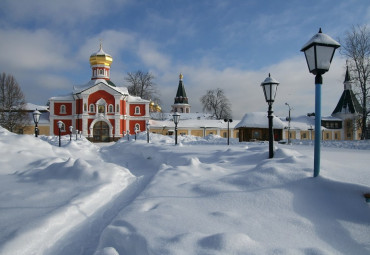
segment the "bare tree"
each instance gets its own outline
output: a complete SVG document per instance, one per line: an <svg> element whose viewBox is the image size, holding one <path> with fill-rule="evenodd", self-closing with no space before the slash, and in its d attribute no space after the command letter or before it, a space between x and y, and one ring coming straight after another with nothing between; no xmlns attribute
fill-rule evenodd
<svg viewBox="0 0 370 255"><path fill-rule="evenodd" d="M225 95L223 90L219 88L211 90L208 90L205 95L202 96L200 100L203 106L203 111L207 111L212 113L215 118L218 119L230 118L231 116L231 105L228 99Z"/></svg>
<svg viewBox="0 0 370 255"><path fill-rule="evenodd" d="M125 80L128 84L128 91L131 95L140 97L144 99L156 101L158 103L159 103L159 99L158 92L156 88L156 84L154 83L154 79L155 79L154 75L148 72L145 73L140 70L139 70L135 72L128 72L126 78L125 76Z"/></svg>
<svg viewBox="0 0 370 255"><path fill-rule="evenodd" d="M367 119L369 115L370 111L369 106L369 94L370 64L370 30L366 25L362 26L356 25L358 26L353 26L351 30L346 32L344 39L342 44L341 53L347 57L349 61L349 67L354 80L357 84L356 89L357 95L361 104L362 108L361 120L360 123L362 130L361 140L364 140L366 136Z"/></svg>
<svg viewBox="0 0 370 255"><path fill-rule="evenodd" d="M24 96L19 85L16 80L12 75L8 75L5 73L0 74L0 125L5 128L12 132L13 132L24 127L27 121L27 114L24 108L25 102Z"/></svg>

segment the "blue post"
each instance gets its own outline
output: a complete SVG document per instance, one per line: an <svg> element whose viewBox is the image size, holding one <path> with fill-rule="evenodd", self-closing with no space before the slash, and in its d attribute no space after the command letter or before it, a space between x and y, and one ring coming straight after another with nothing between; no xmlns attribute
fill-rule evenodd
<svg viewBox="0 0 370 255"><path fill-rule="evenodd" d="M320 156L321 136L321 96L322 76L318 73L315 78L315 132L314 153L314 177L315 177L319 176L320 168Z"/></svg>

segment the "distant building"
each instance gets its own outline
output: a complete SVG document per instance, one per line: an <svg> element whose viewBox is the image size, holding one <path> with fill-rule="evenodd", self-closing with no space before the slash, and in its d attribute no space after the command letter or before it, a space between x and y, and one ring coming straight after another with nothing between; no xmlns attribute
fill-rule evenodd
<svg viewBox="0 0 370 255"><path fill-rule="evenodd" d="M226 122L223 120L216 120L212 118L209 114L197 113L182 113L178 125L178 135L189 135L202 137L210 135L217 135L222 137L227 138L228 127ZM172 113L164 113L161 120L158 119L154 120L150 120L150 132L165 135L173 135L175 127L172 117ZM235 130L234 127L238 121L230 122L229 129L229 138L239 138L238 130Z"/></svg>
<svg viewBox="0 0 370 255"><path fill-rule="evenodd" d="M269 140L269 129L268 122L267 113L261 112L254 112L245 114L241 121L237 123L235 127L239 132L239 141L241 142L246 141ZM284 122L277 117L273 116L273 125L274 141L280 141L283 137L283 129L287 126Z"/></svg>
<svg viewBox="0 0 370 255"><path fill-rule="evenodd" d="M126 87L117 87L110 79L110 67L113 59L109 54L105 53L100 45L100 50L90 56L90 63L92 71L92 76L90 81L86 84L82 86L75 86L72 92L65 96L53 97L49 99L50 105L50 135L58 135L58 121L63 121L63 126L60 133L63 135L70 134L69 126L73 127L74 132L77 130L90 140L96 142L106 142L118 139L128 132L133 135L135 131L145 131L146 127L146 121L150 119L149 110L149 101L136 97L130 95Z"/></svg>
<svg viewBox="0 0 370 255"><path fill-rule="evenodd" d="M362 108L352 90L352 82L349 74L348 67L347 68L344 83L344 90L340 98L338 103L333 112L331 116L339 118L342 120L341 135L341 140L356 140L360 139L361 135L361 128L358 124L358 120L361 118Z"/></svg>
<svg viewBox="0 0 370 255"><path fill-rule="evenodd" d="M190 113L190 110L191 106L190 106L188 98L186 94L185 88L183 82L183 76L181 73L179 76L179 82L177 91L176 96L174 100L174 104L172 106L172 112L185 113Z"/></svg>
<svg viewBox="0 0 370 255"><path fill-rule="evenodd" d="M46 135L46 136L50 135L50 131L49 112L49 107L47 106L42 106L29 103L27 103L24 108L24 109L27 113L27 117L26 124L24 128L16 131L16 133L21 134L35 134L35 124L33 118L33 113L36 109L37 110L41 113L40 118L38 123L38 127L39 135Z"/></svg>

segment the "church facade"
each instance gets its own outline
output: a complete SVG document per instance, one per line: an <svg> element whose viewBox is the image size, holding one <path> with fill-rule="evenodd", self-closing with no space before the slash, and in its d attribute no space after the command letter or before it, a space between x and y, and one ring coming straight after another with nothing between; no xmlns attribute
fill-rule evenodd
<svg viewBox="0 0 370 255"><path fill-rule="evenodd" d="M71 128L73 134L80 133L91 141L98 142L107 142L117 140L126 134L132 134L146 130L146 124L150 117L149 112L149 101L136 97L130 95L126 87L117 87L110 79L110 67L113 59L109 54L105 53L100 45L100 50L90 56L90 64L92 71L92 76L90 81L86 84L82 86L75 86L69 95L61 97L53 97L49 99L50 107L50 135L59 135L58 121L62 121L61 135L65 135L70 134Z"/></svg>

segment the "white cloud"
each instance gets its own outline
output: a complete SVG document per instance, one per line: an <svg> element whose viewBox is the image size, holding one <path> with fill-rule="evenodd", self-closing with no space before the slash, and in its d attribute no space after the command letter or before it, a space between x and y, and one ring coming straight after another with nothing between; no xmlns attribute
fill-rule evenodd
<svg viewBox="0 0 370 255"><path fill-rule="evenodd" d="M156 71L164 71L164 72L169 69L171 60L170 60L169 56L168 56L157 51L155 45L146 41L140 41L137 53L140 58L144 64L148 67L153 69Z"/></svg>
<svg viewBox="0 0 370 255"><path fill-rule="evenodd" d="M179 72L184 73L184 83L189 102L192 106L192 112L202 112L202 106L198 99L209 89L220 88L224 90L232 104L233 118L240 119L246 112L263 111L267 111L267 107L260 84L267 77L269 73L280 82L275 103L273 107L276 115L281 116L287 115L287 107L284 102L288 102L294 109L293 115L304 115L309 112L314 112L315 102L315 94L314 75L309 73L303 54L301 55L264 68L260 70L252 71L233 68L227 68L223 70L218 70L208 66L189 66L173 67L166 72L163 76L158 77L162 96L162 108L168 111L172 103L177 90ZM329 115L335 107L343 90L344 60L338 57L334 59L331 70L323 76L324 81L322 87L322 115Z"/></svg>
<svg viewBox="0 0 370 255"><path fill-rule="evenodd" d="M60 69L64 70L74 68L73 62L68 59L69 53L68 45L64 44L60 37L56 34L54 34L49 31L42 29L34 31L22 30L8 30L2 29L0 32L1 35L0 40L0 47L1 51L0 58L0 66L9 66L15 69L37 70L50 69Z"/></svg>
<svg viewBox="0 0 370 255"><path fill-rule="evenodd" d="M82 22L87 21L97 15L105 14L109 10L113 11L120 6L121 6L128 1L120 0L115 0L109 1L109 3L98 0L65 0L61 1L39 0L32 1L24 0L3 0L2 7L9 21L18 22L30 22L30 21L43 23L45 25L51 24L58 25L67 26L69 27Z"/></svg>

